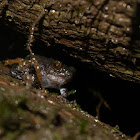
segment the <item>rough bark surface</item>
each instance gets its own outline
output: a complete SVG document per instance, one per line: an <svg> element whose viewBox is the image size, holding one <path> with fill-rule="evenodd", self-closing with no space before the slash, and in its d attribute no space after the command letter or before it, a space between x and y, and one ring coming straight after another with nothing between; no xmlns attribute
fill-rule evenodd
<svg viewBox="0 0 140 140"><path fill-rule="evenodd" d="M133 24L134 15L136 15L137 3L133 1L129 0L125 1L121 0L75 0L40 0L36 1L30 0L0 0L0 13L5 25L6 23L10 26L27 35L29 34L29 29L44 7L46 9L46 13L42 21L42 25L41 29L36 28L35 36L39 36L41 40L45 42L47 46L53 44L62 44L62 47L59 45L60 49L64 49L68 54L79 59L82 61L90 63L99 70L108 72L112 76L116 76L126 80L134 81L135 82L139 82L140 78L140 70L138 66L139 52L139 38L137 39L137 43L134 43L134 48L132 45L132 36L134 33ZM42 30L39 34L38 30Z"/></svg>

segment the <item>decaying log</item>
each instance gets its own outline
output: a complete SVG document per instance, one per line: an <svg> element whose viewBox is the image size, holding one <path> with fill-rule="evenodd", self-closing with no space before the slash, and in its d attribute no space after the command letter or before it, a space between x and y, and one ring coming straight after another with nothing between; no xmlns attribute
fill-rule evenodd
<svg viewBox="0 0 140 140"><path fill-rule="evenodd" d="M10 26L27 35L29 34L29 29L35 20L39 15L44 8L46 9L46 13L42 21L42 26L41 33L38 32L38 28L37 25L35 31L35 36L40 36L41 40L45 42L47 45L52 43L56 44L62 44L62 48L59 45L60 49L63 49L70 55L79 59L82 61L90 63L99 70L108 72L112 76L116 76L126 80L134 81L135 82L139 82L140 78L140 69L138 65L139 53L139 37L137 40L133 37L134 33L134 27L136 15L138 7L138 2L130 0L125 1L123 0L35 0L0 0L0 17L4 23Z"/></svg>
<svg viewBox="0 0 140 140"><path fill-rule="evenodd" d="M100 139L101 140L130 140L131 138L127 136L118 130L118 127L112 127L100 121L96 118L90 115L86 112L81 109L76 103L71 103L67 100L56 95L46 93L45 98L40 95L41 91L34 88L30 89L26 88L20 80L14 79L11 76L7 75L9 69L0 63L0 140L8 140L6 139L12 140L16 139L17 140L38 140L42 139L51 140L49 139L58 140L85 140L89 139L94 140ZM137 135L134 137L137 138Z"/></svg>

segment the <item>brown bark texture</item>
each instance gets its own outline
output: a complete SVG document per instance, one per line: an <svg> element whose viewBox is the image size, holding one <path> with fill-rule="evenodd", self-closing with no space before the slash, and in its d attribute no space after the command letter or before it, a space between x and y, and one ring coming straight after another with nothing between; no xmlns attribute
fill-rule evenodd
<svg viewBox="0 0 140 140"><path fill-rule="evenodd" d="M35 0L0 0L0 17L5 24L14 28L28 36L29 32L29 29L44 8L46 9L46 13L42 19L42 24L41 33L38 32L39 28L36 25L35 32L35 37L39 36L42 41L46 43L47 46L52 44L59 44L60 49L64 49L69 55L81 60L89 63L99 70L107 72L110 76L117 77L127 80L139 83L140 78L139 57L139 52L140 40L138 36L139 32L135 33L137 29L134 25L138 22L137 20L137 12L140 4L136 1L130 0L125 1L123 0Z"/></svg>

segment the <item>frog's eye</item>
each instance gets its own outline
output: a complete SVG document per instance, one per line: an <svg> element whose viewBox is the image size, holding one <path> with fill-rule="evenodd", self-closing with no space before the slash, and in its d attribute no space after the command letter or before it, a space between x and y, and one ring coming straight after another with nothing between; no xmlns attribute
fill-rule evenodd
<svg viewBox="0 0 140 140"><path fill-rule="evenodd" d="M60 61L56 61L52 64L52 68L56 70L60 70L60 69L62 65Z"/></svg>

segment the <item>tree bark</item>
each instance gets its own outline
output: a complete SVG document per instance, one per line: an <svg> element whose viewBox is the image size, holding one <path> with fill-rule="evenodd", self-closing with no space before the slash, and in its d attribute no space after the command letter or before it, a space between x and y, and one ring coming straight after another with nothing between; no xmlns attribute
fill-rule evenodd
<svg viewBox="0 0 140 140"><path fill-rule="evenodd" d="M123 79L139 83L140 79L139 56L139 49L140 43L139 32L135 33L138 28L134 25L139 22L139 20L135 21L136 16L139 9L139 5L136 1L128 0L126 1L120 0L68 0L28 0L0 0L0 17L4 23L10 26L27 35L29 34L29 29L41 12L45 7L46 13L44 17L41 21L42 23L42 29L35 28L35 36L39 36L41 40L47 44L47 46L53 44L62 44L62 47L59 45L60 49L64 49L69 55L77 58L85 62L89 63L99 70L108 72L110 76L119 77ZM39 34L38 30L42 30ZM135 35L135 39L133 35Z"/></svg>

